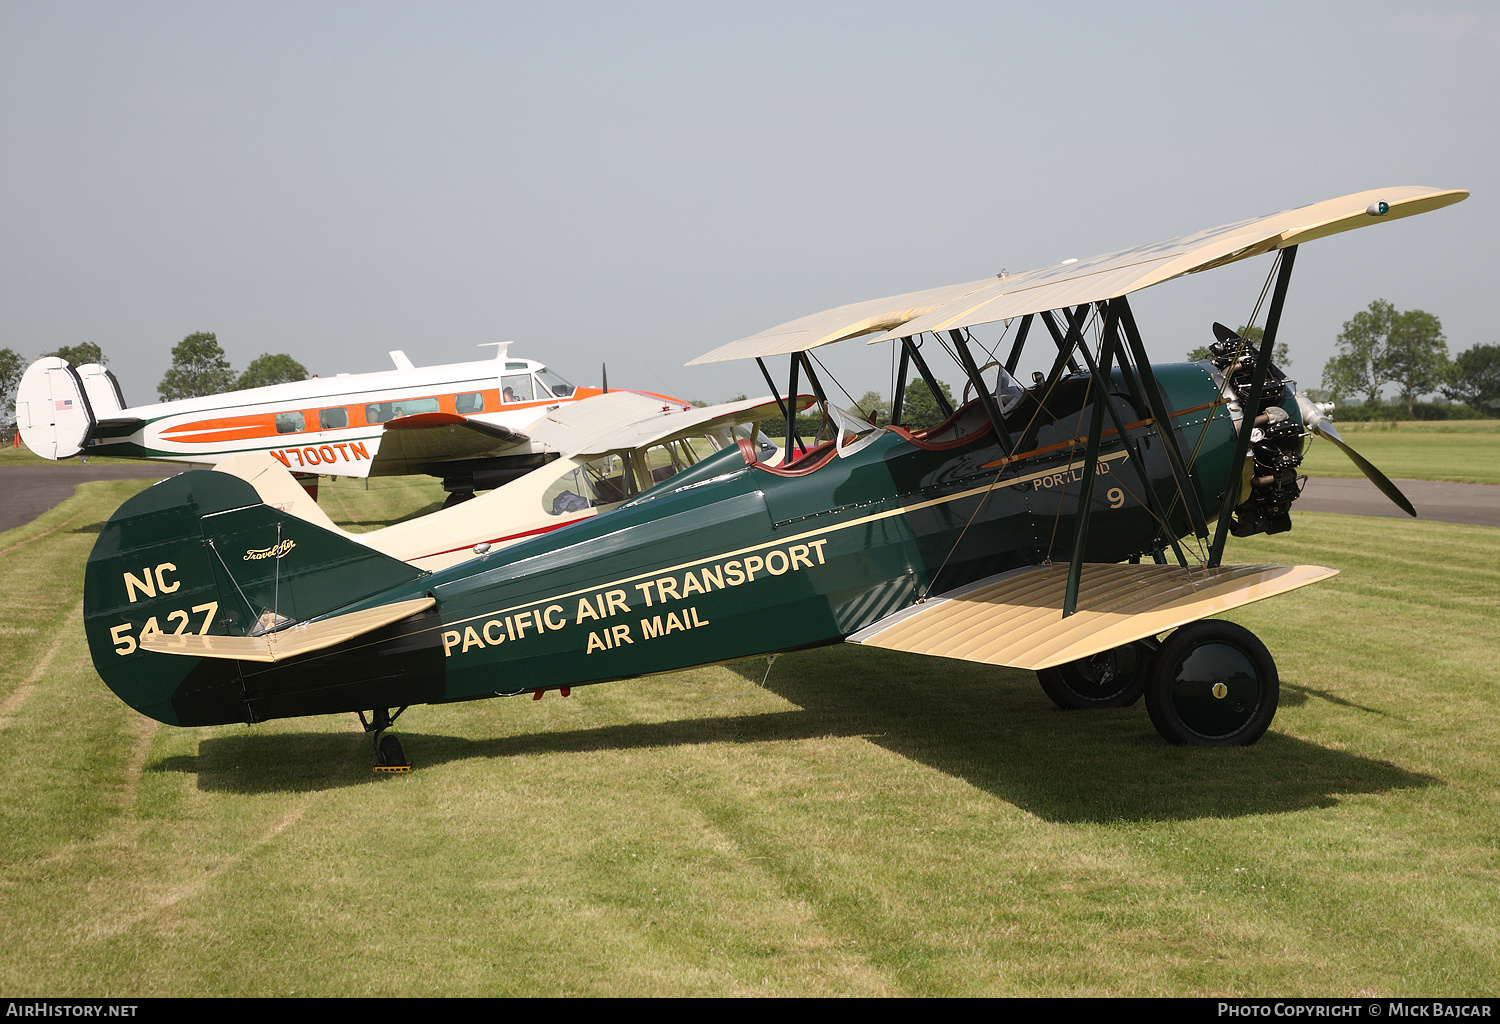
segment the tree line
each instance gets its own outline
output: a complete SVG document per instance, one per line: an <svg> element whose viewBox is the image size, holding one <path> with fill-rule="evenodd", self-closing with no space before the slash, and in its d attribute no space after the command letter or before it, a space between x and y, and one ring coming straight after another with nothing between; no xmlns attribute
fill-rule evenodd
<svg viewBox="0 0 1500 1024"><path fill-rule="evenodd" d="M172 401L307 379L309 375L305 367L289 355L265 353L253 360L241 374L233 370L213 332L193 332L172 348L172 364L156 388L160 401ZM29 362L13 349L3 347L0 351L0 412L14 413L15 391ZM97 343L87 342L42 353L35 358L57 356L76 366L91 364L107 365L109 360Z"/></svg>
<svg viewBox="0 0 1500 1024"><path fill-rule="evenodd" d="M1334 399L1363 395L1365 406L1372 409L1381 405L1381 391L1393 384L1410 417L1414 415L1416 403L1424 396L1439 395L1490 416L1500 415L1500 345L1477 344L1451 359L1439 317L1422 310L1401 311L1381 298L1346 322L1336 341L1337 353L1324 367L1322 384Z"/></svg>

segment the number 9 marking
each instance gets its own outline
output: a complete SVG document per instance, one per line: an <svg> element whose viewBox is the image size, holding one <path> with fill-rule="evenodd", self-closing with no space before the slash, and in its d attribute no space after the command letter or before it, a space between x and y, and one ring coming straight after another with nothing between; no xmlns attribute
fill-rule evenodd
<svg viewBox="0 0 1500 1024"><path fill-rule="evenodd" d="M1125 495L1121 488L1116 487L1110 489L1107 493L1107 497L1110 503L1110 507L1114 509L1120 508L1124 505L1125 499Z"/></svg>

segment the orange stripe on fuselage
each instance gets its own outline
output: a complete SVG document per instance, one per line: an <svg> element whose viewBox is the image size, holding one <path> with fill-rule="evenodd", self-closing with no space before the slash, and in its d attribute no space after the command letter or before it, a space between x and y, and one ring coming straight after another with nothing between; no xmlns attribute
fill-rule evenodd
<svg viewBox="0 0 1500 1024"><path fill-rule="evenodd" d="M322 410L344 408L348 414L348 427L328 429L347 429L382 425L368 421L365 411L367 405L421 401L436 397L441 412L458 415L455 402L459 394L483 394L485 413L547 407L601 394L598 388L580 387L569 398L552 398L528 402L503 403L500 390L495 388L444 394L412 396L399 399L379 399L375 401L307 408L298 410L283 410L278 414L301 413L304 427L298 431L279 434L276 429L275 418L278 412L211 418L173 425L161 431L161 439L187 444L213 444L267 438L294 438L297 434L319 432L318 415Z"/></svg>

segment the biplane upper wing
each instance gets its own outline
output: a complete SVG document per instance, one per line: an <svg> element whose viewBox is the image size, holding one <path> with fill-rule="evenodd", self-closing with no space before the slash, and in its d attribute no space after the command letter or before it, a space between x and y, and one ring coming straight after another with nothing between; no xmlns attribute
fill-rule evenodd
<svg viewBox="0 0 1500 1024"><path fill-rule="evenodd" d="M1084 566L1077 612L1064 618L1063 603L1069 565L1061 563L1026 567L993 576L901 610L848 637L849 642L915 653L949 657L1029 670L1042 670L1116 648L1202 618L1330 578L1338 571L1318 566L1222 566L1214 568L1096 563Z"/></svg>
<svg viewBox="0 0 1500 1024"><path fill-rule="evenodd" d="M1463 201L1468 191L1404 186L1362 192L1120 251L1023 272L848 305L795 320L723 346L693 360L692 364L783 354L873 333L870 344L926 332L950 330L1123 296L1172 279L1342 232L1422 213Z"/></svg>
<svg viewBox="0 0 1500 1024"><path fill-rule="evenodd" d="M415 474L437 462L491 457L510 454L530 440L528 433L503 425L490 423L453 413L433 412L416 414L393 419L385 423L379 447L371 462L371 476Z"/></svg>

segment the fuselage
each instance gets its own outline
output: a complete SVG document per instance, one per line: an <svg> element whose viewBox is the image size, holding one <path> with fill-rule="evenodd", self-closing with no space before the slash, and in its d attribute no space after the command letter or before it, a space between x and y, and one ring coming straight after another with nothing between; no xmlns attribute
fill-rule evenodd
<svg viewBox="0 0 1500 1024"><path fill-rule="evenodd" d="M136 420L127 434L109 437L110 427L102 426L86 445L85 454L213 464L232 455L263 450L294 472L360 477L382 474L377 459L385 423L408 416L439 412L520 431L559 405L601 393L599 389L567 385L535 360L508 358L319 378L128 409L116 415L119 420Z"/></svg>
<svg viewBox="0 0 1500 1024"><path fill-rule="evenodd" d="M1021 444L1009 460L976 402L922 436L890 428L845 458L826 448L780 469L756 461L745 445L724 450L607 514L375 593L340 609L347 612L430 595L437 603L421 615L290 662L263 664L133 653L129 667L116 642L132 628L114 622L130 610L117 600L89 622L95 664L121 697L149 715L178 724L205 724L480 698L604 681L836 641L918 600L1007 570L1070 557L1092 400L1087 377L1062 379L1041 410L1034 396L1006 413L1006 427ZM1110 397L1141 460L1130 459L1118 432L1106 431L1099 449L1085 559L1111 563L1153 552L1192 529L1182 501L1165 503L1166 522L1148 506L1143 473L1159 495L1175 495L1169 464L1149 418L1118 386ZM1219 382L1203 363L1157 367L1179 447L1191 459L1197 499L1212 517L1218 510L1233 453L1237 408L1221 396ZM119 587L117 567L96 547L89 587ZM208 632L246 633L251 603ZM269 563L253 563L259 585L268 581ZM220 583L220 606L230 608L237 599Z"/></svg>

